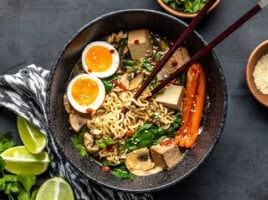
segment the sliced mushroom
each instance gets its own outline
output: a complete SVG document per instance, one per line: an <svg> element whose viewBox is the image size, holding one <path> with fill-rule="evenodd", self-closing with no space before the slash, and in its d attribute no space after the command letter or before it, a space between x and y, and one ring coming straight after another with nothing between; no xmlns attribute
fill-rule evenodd
<svg viewBox="0 0 268 200"><path fill-rule="evenodd" d="M125 162L126 166L130 172L138 176L145 176L157 173L162 170L162 168L157 166L158 167L155 167L155 163L151 160L148 148L140 148L142 149L135 150L127 154Z"/></svg>
<svg viewBox="0 0 268 200"><path fill-rule="evenodd" d="M69 116L69 121L72 128L75 132L79 132L82 127L87 124L87 120L89 119L89 115L76 112L72 113L70 113Z"/></svg>
<svg viewBox="0 0 268 200"><path fill-rule="evenodd" d="M89 153L97 153L95 152L99 151L99 147L98 146L94 144L94 137L90 134L87 132L86 132L83 137L83 143L85 147Z"/></svg>
<svg viewBox="0 0 268 200"><path fill-rule="evenodd" d="M130 82L129 86L129 90L132 90L137 88L140 87L141 83L142 83L144 78L143 74L139 73L141 74L137 74Z"/></svg>
<svg viewBox="0 0 268 200"><path fill-rule="evenodd" d="M63 101L64 107L67 113L71 113L73 109L69 102L68 97L67 99L67 94L65 93L63 97Z"/></svg>

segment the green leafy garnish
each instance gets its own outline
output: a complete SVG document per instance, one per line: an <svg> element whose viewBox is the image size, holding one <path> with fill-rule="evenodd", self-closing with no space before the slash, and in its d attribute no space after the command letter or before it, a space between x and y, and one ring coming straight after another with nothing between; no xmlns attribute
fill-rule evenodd
<svg viewBox="0 0 268 200"><path fill-rule="evenodd" d="M35 198L36 191L32 191L32 187L36 184L36 176L32 174L22 174L18 175L12 174L6 174L5 167L6 163L0 155L0 196L5 196L6 198L4 199L13 200L17 199L20 200L34 200ZM11 132L3 133L5 132L0 131L0 152L2 152L14 146L15 146L15 142L13 141L12 134Z"/></svg>
<svg viewBox="0 0 268 200"><path fill-rule="evenodd" d="M116 177L122 179L133 179L134 177L134 175L128 171L128 170L125 166L124 164L121 165L112 169L111 173Z"/></svg>
<svg viewBox="0 0 268 200"><path fill-rule="evenodd" d="M118 79L118 75L114 75L108 78L103 79L103 81L106 92L110 92L113 88L114 87L113 82L113 81Z"/></svg>
<svg viewBox="0 0 268 200"><path fill-rule="evenodd" d="M173 138L175 137L175 132L180 128L182 120L182 117L180 112L179 111L176 115L176 118L175 119L168 129L165 130L167 136Z"/></svg>
<svg viewBox="0 0 268 200"><path fill-rule="evenodd" d="M79 133L72 136L71 139L74 146L78 151L82 157L84 157L88 156L89 153L88 152L84 146L83 143L83 137L86 131L87 131L87 127L85 125L80 131Z"/></svg>
<svg viewBox="0 0 268 200"><path fill-rule="evenodd" d="M163 129L157 127L149 123L145 123L132 137L126 140L126 142L123 147L124 150L131 151L141 148L145 147L149 147L154 144L154 142L158 140L164 133Z"/></svg>
<svg viewBox="0 0 268 200"><path fill-rule="evenodd" d="M110 145L116 144L115 143L115 141L113 139L109 138L105 139L107 138L101 138L103 139L96 140L96 143L99 148L103 149Z"/></svg>
<svg viewBox="0 0 268 200"><path fill-rule="evenodd" d="M0 153L1 153L7 149L12 147L15 146L15 142L12 139L12 134L11 132L7 132L5 133L1 131L0 132Z"/></svg>
<svg viewBox="0 0 268 200"><path fill-rule="evenodd" d="M155 60L157 62L159 62L160 61L162 56L161 53L158 52L156 53L152 56Z"/></svg>
<svg viewBox="0 0 268 200"><path fill-rule="evenodd" d="M208 1L209 0L161 0L170 7L175 10L178 10L187 13L196 13L200 11Z"/></svg>
<svg viewBox="0 0 268 200"><path fill-rule="evenodd" d="M152 72L153 71L153 67L149 60L148 59L144 59L141 63L142 68L143 68L149 72Z"/></svg>
<svg viewBox="0 0 268 200"><path fill-rule="evenodd" d="M130 66L133 67L138 65L139 64L135 61L130 59L123 59L122 62L122 64L126 66Z"/></svg>
<svg viewBox="0 0 268 200"><path fill-rule="evenodd" d="M131 151L141 148L145 147L149 147L160 142L160 141L166 137L174 137L175 131L180 127L181 123L181 117L180 113L178 113L175 120L174 121L168 129L164 129L156 126L150 123L146 123L136 132L134 134L131 138L127 139L123 147L124 150ZM157 120L157 116L153 115L154 116L155 116Z"/></svg>

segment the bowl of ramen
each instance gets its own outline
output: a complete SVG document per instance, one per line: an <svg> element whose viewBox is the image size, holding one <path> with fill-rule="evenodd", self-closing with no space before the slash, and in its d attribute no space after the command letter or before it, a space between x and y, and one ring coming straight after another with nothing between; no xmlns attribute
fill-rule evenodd
<svg viewBox="0 0 268 200"><path fill-rule="evenodd" d="M133 96L185 28L187 24L176 18L161 12L143 9L133 9L113 12L102 16L92 21L80 29L69 41L59 56L51 74L48 93L48 112L50 127L56 142L56 146L84 177L98 184L117 190L129 192L140 192L160 190L179 182L192 173L204 160L209 154L215 145L223 129L227 110L227 93L224 75L216 54L212 51L177 77L155 95L151 96L151 91L168 76L190 59L193 54L207 44L197 32L192 32L182 46L178 48L154 79L137 99Z"/></svg>

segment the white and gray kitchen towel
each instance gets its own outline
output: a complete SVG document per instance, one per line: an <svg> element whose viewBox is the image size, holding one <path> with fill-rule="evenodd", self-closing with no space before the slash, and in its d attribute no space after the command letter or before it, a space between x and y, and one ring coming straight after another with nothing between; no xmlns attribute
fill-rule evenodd
<svg viewBox="0 0 268 200"><path fill-rule="evenodd" d="M5 107L11 111L26 118L28 120L33 124L40 128L43 133L47 135L48 139L48 143L47 150L51 159L51 165L49 171L50 176L61 176L67 179L72 186L77 200L152 200L153 196L148 193L144 194L136 194L120 192L105 188L95 184L88 180L66 160L62 156L58 151L51 133L49 131L46 109L47 91L47 85L50 73L50 71L32 64L23 68L15 74L9 75L8 74L0 75L0 107Z"/></svg>

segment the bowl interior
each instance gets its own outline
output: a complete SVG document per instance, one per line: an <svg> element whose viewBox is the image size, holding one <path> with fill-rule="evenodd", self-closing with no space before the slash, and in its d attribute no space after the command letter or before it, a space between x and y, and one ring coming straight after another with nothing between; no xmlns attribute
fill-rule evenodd
<svg viewBox="0 0 268 200"><path fill-rule="evenodd" d="M211 104L211 109L205 121L203 132L198 139L197 143L191 150L187 151L183 160L173 169L169 171L165 171L158 174L145 177L135 177L134 180L120 180L107 173L101 172L100 165L93 157L82 158L74 148L71 141L67 115L64 109L63 102L63 96L66 89L70 73L74 65L80 57L83 49L89 42L102 39L109 34L123 30L146 28L150 30L166 36L174 41L180 35L187 25L176 18L160 12L148 10L137 10L126 10L110 13L100 17L85 26L72 37L60 55L52 71L48 93L49 97L48 102L48 111L50 127L58 147L69 161L80 170L83 178L87 178L96 183L118 190L124 191L139 192L159 190L171 185L183 179L199 166L214 146L222 130L224 125L227 107L227 96L225 80L220 64L215 54L211 52L200 60L207 75L207 90L210 96ZM185 44L192 55L207 44L197 32L192 32L185 43Z"/></svg>
<svg viewBox="0 0 268 200"><path fill-rule="evenodd" d="M256 65L258 61L263 55L268 54L268 39L257 46L252 52L249 57L246 68L246 80L249 88L253 96L262 104L266 106L268 106L268 95L266 95L260 92L257 88L254 81L253 73Z"/></svg>

